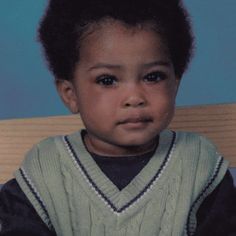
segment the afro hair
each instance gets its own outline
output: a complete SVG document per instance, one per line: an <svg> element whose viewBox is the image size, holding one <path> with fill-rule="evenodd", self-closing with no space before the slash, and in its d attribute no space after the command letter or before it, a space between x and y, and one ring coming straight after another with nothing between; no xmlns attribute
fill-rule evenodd
<svg viewBox="0 0 236 236"><path fill-rule="evenodd" d="M180 0L91 0L50 0L47 9L39 27L39 40L42 44L49 67L56 79L72 80L74 71L76 65L79 61L79 49L81 38L91 24L95 23L107 18L111 18L123 22L128 26L133 27L150 21L161 36L169 51L171 59L173 63L176 75L181 78L188 65L192 55L193 49L193 38L190 21L188 14Z"/></svg>

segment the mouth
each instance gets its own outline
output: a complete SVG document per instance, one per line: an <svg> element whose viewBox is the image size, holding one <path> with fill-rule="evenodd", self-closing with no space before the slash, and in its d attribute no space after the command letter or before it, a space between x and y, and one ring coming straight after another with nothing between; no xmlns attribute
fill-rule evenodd
<svg viewBox="0 0 236 236"><path fill-rule="evenodd" d="M118 122L118 125L123 125L131 127L136 128L142 127L153 121L151 117L129 117L125 119Z"/></svg>

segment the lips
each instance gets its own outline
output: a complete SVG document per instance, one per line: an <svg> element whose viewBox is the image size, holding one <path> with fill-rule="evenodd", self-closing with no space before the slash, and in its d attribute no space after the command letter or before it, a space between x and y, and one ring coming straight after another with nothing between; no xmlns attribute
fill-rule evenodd
<svg viewBox="0 0 236 236"><path fill-rule="evenodd" d="M139 124L152 122L152 118L150 117L145 116L142 116L138 117L129 117L122 120L117 123L119 124Z"/></svg>

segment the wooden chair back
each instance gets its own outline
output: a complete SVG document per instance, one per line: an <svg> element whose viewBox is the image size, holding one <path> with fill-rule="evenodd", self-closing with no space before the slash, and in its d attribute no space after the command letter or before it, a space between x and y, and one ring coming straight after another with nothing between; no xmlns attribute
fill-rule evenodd
<svg viewBox="0 0 236 236"><path fill-rule="evenodd" d="M34 144L46 137L57 135L66 134L73 132L82 128L83 126L81 119L76 115L70 115L66 116L62 116L42 118L17 119L11 120L4 120L0 121L0 183L3 183L13 177L12 173L18 168L23 159L25 154L32 146ZM221 105L208 105L204 106L182 107L177 108L175 116L169 127L171 129L176 130L191 131L203 134L213 141L217 145L220 152L230 161L231 167L236 167L236 104L225 104Z"/></svg>

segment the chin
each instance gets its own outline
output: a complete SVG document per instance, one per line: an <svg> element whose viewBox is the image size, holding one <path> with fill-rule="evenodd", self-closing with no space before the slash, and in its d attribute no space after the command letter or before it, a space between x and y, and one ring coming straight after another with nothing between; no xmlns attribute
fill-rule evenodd
<svg viewBox="0 0 236 236"><path fill-rule="evenodd" d="M120 146L129 147L139 147L148 145L155 142L156 136L156 135L153 137L148 138L138 137L134 137L136 138L130 137L131 138L125 137L127 138L123 139L120 145Z"/></svg>

